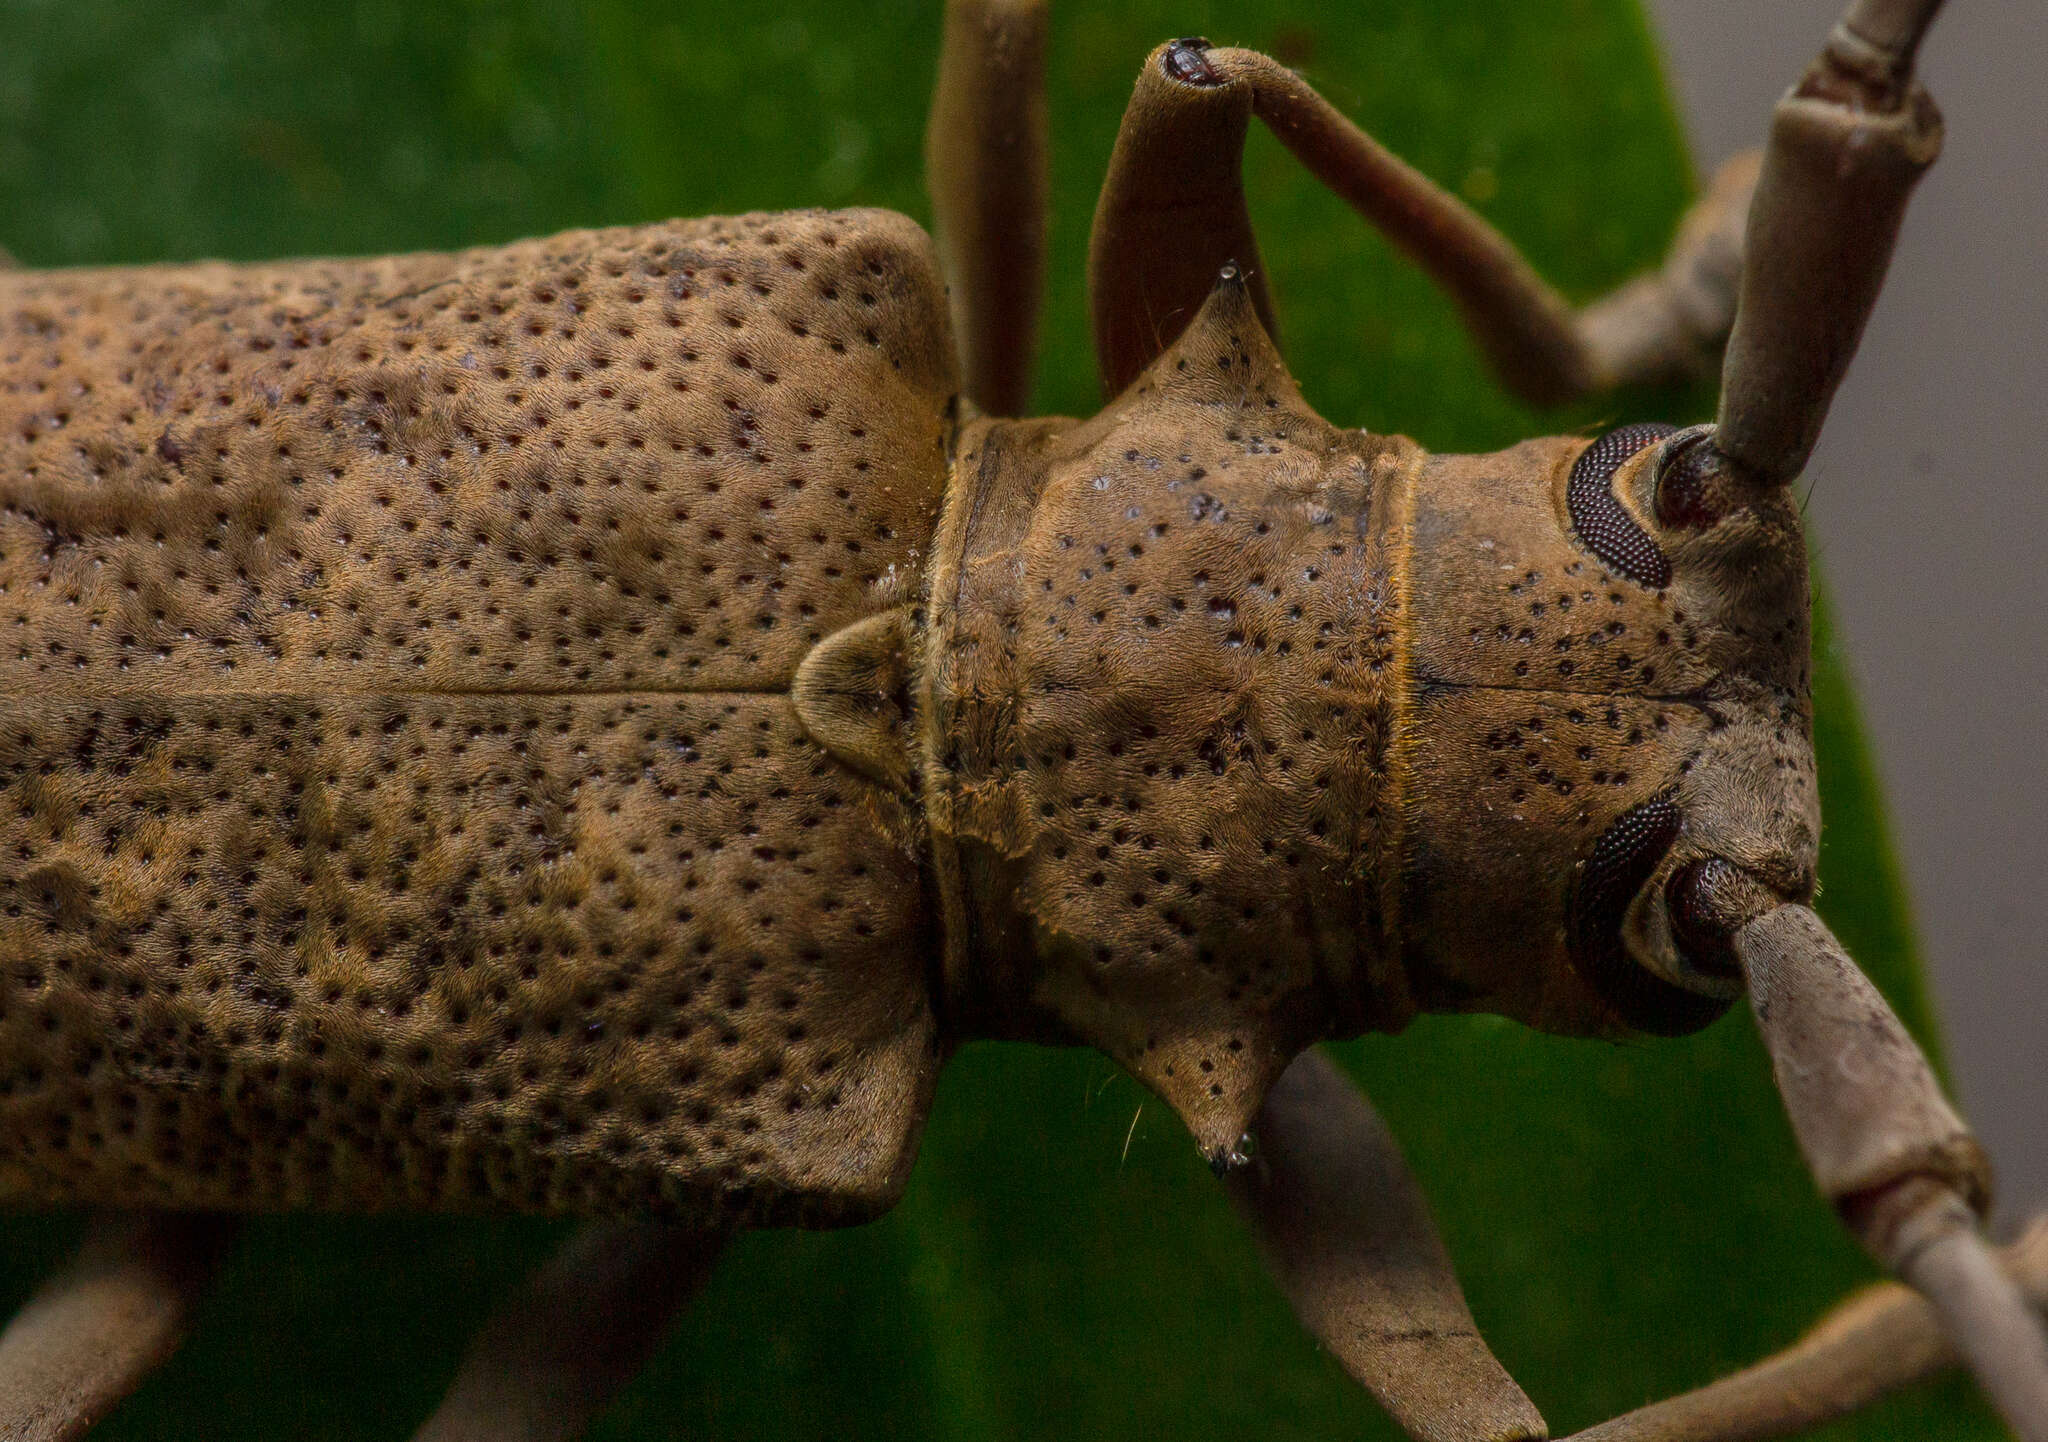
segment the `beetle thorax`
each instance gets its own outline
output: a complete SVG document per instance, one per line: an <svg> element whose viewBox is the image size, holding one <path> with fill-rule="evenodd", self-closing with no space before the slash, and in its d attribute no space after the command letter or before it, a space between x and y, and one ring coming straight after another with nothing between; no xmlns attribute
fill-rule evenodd
<svg viewBox="0 0 2048 1442"><path fill-rule="evenodd" d="M937 555L926 658L927 798L949 892L948 938L966 1030L1093 1041L1169 1098L1211 1149L1235 1143L1266 1085L1300 1047L1325 1034L1399 1023L1406 999L1389 972L1400 811L1388 767L1398 722L1402 598L1391 513L1419 451L1409 442L1342 431L1314 416L1295 391L1239 286L1222 286L1172 351L1092 421L978 423L963 436Z"/></svg>

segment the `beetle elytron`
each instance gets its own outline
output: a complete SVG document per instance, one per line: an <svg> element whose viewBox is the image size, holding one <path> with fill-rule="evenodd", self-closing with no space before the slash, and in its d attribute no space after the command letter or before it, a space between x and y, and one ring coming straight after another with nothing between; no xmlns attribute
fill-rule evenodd
<svg viewBox="0 0 2048 1442"><path fill-rule="evenodd" d="M1039 6L953 6L930 152L941 243L886 212L798 213L585 233L447 257L0 276L0 849L0 1188L10 1200L133 1207L0 1338L8 1404L55 1436L96 1416L166 1348L209 1250L193 1209L498 1208L622 1218L568 1252L525 1305L608 1328L597 1353L539 1339L516 1310L485 1334L428 1436L571 1431L695 1277L733 1226L862 1220L901 1190L942 1060L967 1037L1093 1042L1171 1104L1243 1205L1302 1319L1417 1436L1538 1437L1543 1423L1477 1338L1421 1203L1372 1112L1308 1046L1440 1011L1490 1010L1563 1034L1684 1033L1750 994L1807 1160L1855 1233L1933 1300L1950 1337L2024 1436L2048 1436L2048 1350L2023 1293L1976 1238L1984 1165L1905 1034L1810 910L1816 851L1803 547L1788 497L1875 295L1909 188L1938 148L1939 123L1910 66L1935 4L1859 0L1780 114L1761 167L1734 166L1685 224L1665 270L1575 314L1478 218L1375 146L1290 73L1256 53L1172 41L1145 62L1097 215L1090 277L1107 408L1090 420L1019 420L1043 234ZM1726 360L1716 424L1541 441L1469 458L1326 424L1305 406L1278 357L1237 166L1252 115L1444 285L1512 389L1556 400ZM1908 1364L1870 1338L1934 1324L1888 1293L1781 1366L1765 1416L1780 1428L1854 1404ZM1748 1379L1610 1424L1602 1436L1737 1435ZM1827 1393L1798 1371L1855 1357L1856 1387Z"/></svg>

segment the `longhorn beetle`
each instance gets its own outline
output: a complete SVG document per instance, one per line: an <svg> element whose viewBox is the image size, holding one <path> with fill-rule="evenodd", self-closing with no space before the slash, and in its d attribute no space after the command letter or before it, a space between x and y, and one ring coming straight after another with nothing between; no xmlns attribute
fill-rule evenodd
<svg viewBox="0 0 2048 1442"><path fill-rule="evenodd" d="M2022 1436L2048 1436L2048 1354L2025 1297L1975 1236L1984 1164L1901 1028L1809 908L1816 850L1803 549L1787 496L1874 297L1906 194L1940 137L1910 62L1935 5L1863 0L1780 110L1753 207L1749 165L1724 172L1655 275L1573 312L1477 216L1379 149L1289 71L1257 53L1175 40L1146 59L1097 213L1090 265L1097 355L1111 403L1093 420L1016 420L1031 346L1043 205L1038 8L954 6L931 136L939 247L887 212L794 213L585 233L449 257L0 276L4 593L16 610L0 742L8 798L0 1175L14 1200L131 1206L0 1340L9 1404L58 1434L117 1398L169 1344L214 1243L188 1209L491 1208L633 1219L602 1222L481 1338L429 1436L575 1427L739 1225L860 1221L901 1189L940 1062L966 1038L1093 1042L1177 1111L1244 1211L1303 1321L1417 1436L1540 1436L1541 1420L1478 1339L1415 1188L1363 1098L1308 1046L1441 1011L1494 1011L1565 1035L1681 1034L1749 992L1807 1160L1854 1233L1917 1286ZM1281 364L1237 165L1252 116L1447 289L1510 388L1550 401L1715 364L1732 320L1716 424L1617 429L1461 458L1316 418ZM1849 1407L1909 1369L1932 1315L1887 1292L1768 1374L1623 1419L1598 1436L1751 1435Z"/></svg>

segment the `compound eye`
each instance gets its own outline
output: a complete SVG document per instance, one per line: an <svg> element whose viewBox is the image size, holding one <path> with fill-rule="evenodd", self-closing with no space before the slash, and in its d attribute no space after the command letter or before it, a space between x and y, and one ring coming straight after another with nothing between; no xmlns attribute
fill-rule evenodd
<svg viewBox="0 0 2048 1442"><path fill-rule="evenodd" d="M1660 423L1637 423L1616 428L1595 440L1575 461L1567 485L1567 507L1576 536L1592 553L1621 576L1653 590L1665 588L1672 579L1672 566L1659 545L1622 503L1613 490L1613 478L1621 465L1641 450L1676 432L1674 427Z"/></svg>
<svg viewBox="0 0 2048 1442"><path fill-rule="evenodd" d="M1682 813L1667 795L1643 803L1618 817L1597 841L1582 870L1570 911L1569 938L1573 962L1596 992L1631 1030L1654 1035L1675 1036L1697 1031L1721 1016L1733 998L1683 988L1650 971L1629 953L1623 931L1633 900L1656 871L1682 828Z"/></svg>

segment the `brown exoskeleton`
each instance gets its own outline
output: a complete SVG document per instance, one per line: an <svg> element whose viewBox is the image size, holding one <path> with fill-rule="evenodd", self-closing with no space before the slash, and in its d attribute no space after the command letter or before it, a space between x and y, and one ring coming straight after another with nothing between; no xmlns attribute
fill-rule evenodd
<svg viewBox="0 0 2048 1442"><path fill-rule="evenodd" d="M968 407L929 243L897 216L802 213L583 234L451 257L0 277L0 606L0 780L8 794L0 936L0 1181L8 1198L135 1206L0 1339L0 1397L17 1429L60 1435L106 1407L167 1346L212 1246L186 1208L496 1207L636 1218L591 1234L485 1335L428 1435L554 1435L573 1428L739 1224L857 1221L901 1188L939 1062L969 1036L1093 1041L1173 1103L1245 1207L1305 1321L1417 1436L1532 1437L1542 1422L1480 1343L1400 1156L1361 1098L1306 1047L1438 1009L1493 1009L1554 1031L1601 1035L1693 1029L1750 990L1815 1173L1861 1237L1936 1300L1956 1341L2027 1436L2043 1435L2040 1333L1975 1238L1982 1163L1909 1042L1814 917L1803 546L1786 496L1873 297L1906 192L1939 134L1909 61L1934 6L1863 3L1781 111L1756 205L1718 424L1453 457L1323 423L1299 399L1274 349L1236 167L1253 113L1445 284L1511 385L1550 398L1714 361L1730 320L1749 174L1737 168L1688 224L1666 270L1575 316L1491 232L1261 56L1177 41L1146 62L1096 221L1096 339L1112 404L1091 421L1016 421L1039 263L1038 7L956 5L933 130L933 171ZM1764 1372L1598 1429L1604 1437L1759 1435L1847 1408L1939 1352L1929 1316L1890 1292Z"/></svg>

